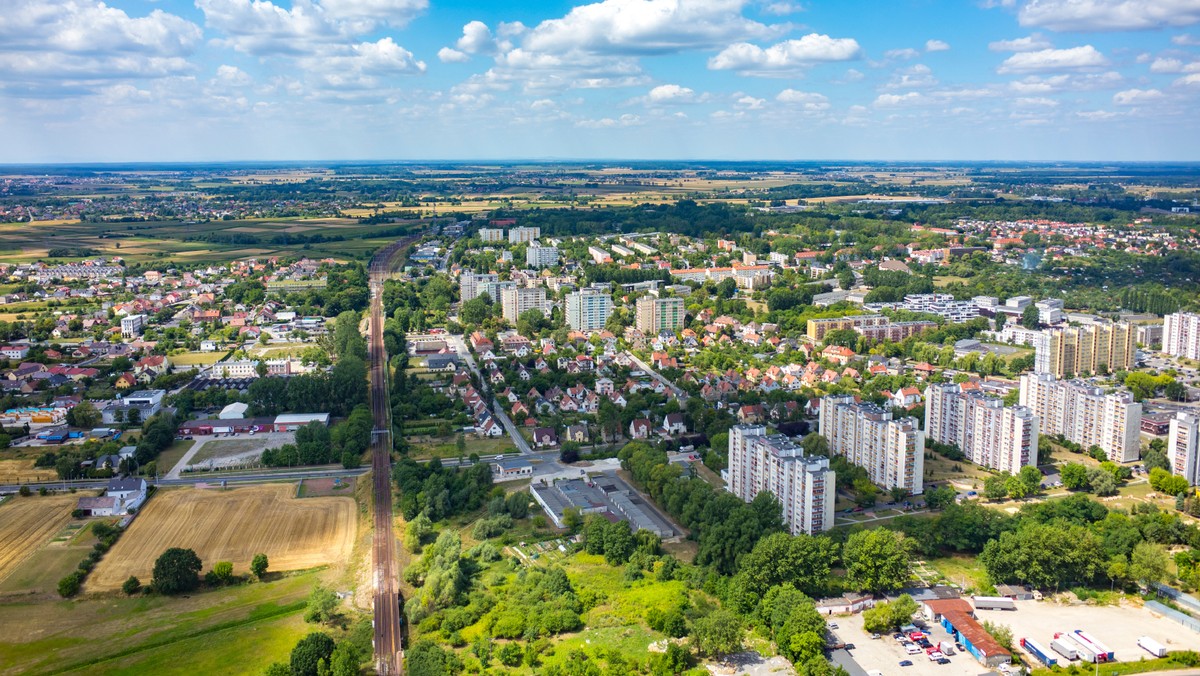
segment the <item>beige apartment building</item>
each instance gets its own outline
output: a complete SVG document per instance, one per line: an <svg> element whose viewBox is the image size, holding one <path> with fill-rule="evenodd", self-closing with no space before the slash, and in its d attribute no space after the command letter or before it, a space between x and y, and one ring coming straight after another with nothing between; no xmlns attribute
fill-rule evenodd
<svg viewBox="0 0 1200 676"><path fill-rule="evenodd" d="M503 288L500 291L503 317L511 324L516 324L520 315L529 309L536 309L547 315L547 300L545 287L519 288L515 287Z"/></svg>
<svg viewBox="0 0 1200 676"><path fill-rule="evenodd" d="M805 455L799 445L783 434L767 435L765 427L760 425L737 425L729 429L728 490L744 501L749 502L762 492L770 492L781 504L784 522L793 535L818 533L829 529L834 525L835 473L830 469L828 458Z"/></svg>
<svg viewBox="0 0 1200 676"><path fill-rule="evenodd" d="M1098 373L1105 369L1109 372L1129 369L1135 364L1136 338L1136 327L1128 323L1115 323L1053 329L1046 329L1035 341L1035 373L1051 373L1057 378L1071 377L1087 373Z"/></svg>
<svg viewBox="0 0 1200 676"><path fill-rule="evenodd" d="M680 298L669 297L665 298L658 298L651 296L645 296L636 301L636 328L647 335L654 335L664 331L677 332L684 327L685 313L684 299Z"/></svg>
<svg viewBox="0 0 1200 676"><path fill-rule="evenodd" d="M828 440L831 453L843 456L852 463L866 469L872 482L886 489L902 487L915 496L923 492L924 435L915 416L893 419L891 411L868 403L858 403L852 395L829 395L821 400L819 415L819 432Z"/></svg>
<svg viewBox="0 0 1200 676"><path fill-rule="evenodd" d="M1023 406L1005 407L1000 399L989 397L976 389L964 389L963 384L937 383L929 386L925 393L925 433L928 438L940 443L956 445L971 462L990 469L1017 474L1024 466L1036 466L1038 443L1038 419L1032 410Z"/></svg>
<svg viewBox="0 0 1200 676"><path fill-rule="evenodd" d="M1110 393L1081 381L1063 381L1048 373L1029 373L1021 376L1019 403L1033 410L1039 421L1040 434L1059 434L1086 449L1098 445L1113 462L1130 462L1140 458L1140 430L1142 407L1127 390Z"/></svg>

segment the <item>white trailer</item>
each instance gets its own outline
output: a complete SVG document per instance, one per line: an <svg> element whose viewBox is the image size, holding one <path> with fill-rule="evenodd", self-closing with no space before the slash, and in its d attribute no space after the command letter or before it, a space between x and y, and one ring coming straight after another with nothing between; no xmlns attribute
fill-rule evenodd
<svg viewBox="0 0 1200 676"><path fill-rule="evenodd" d="M975 596L973 599L976 610L1016 610L1016 605L1014 600L1006 597L995 597Z"/></svg>
<svg viewBox="0 0 1200 676"><path fill-rule="evenodd" d="M955 654L955 649L953 643L949 641L942 641L939 646L941 651L944 655L949 656Z"/></svg>
<svg viewBox="0 0 1200 676"><path fill-rule="evenodd" d="M1079 658L1077 649L1074 643L1065 637L1057 637L1050 642L1050 648L1057 653L1069 660L1074 660Z"/></svg>
<svg viewBox="0 0 1200 676"><path fill-rule="evenodd" d="M1137 639L1137 645L1149 652L1156 657L1161 658L1167 655L1167 648L1150 637L1144 636Z"/></svg>

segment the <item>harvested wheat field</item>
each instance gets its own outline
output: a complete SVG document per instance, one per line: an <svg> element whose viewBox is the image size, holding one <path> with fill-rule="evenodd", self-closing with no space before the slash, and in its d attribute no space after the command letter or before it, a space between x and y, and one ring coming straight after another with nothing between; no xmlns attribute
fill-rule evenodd
<svg viewBox="0 0 1200 676"><path fill-rule="evenodd" d="M88 578L86 589L93 591L116 590L131 574L148 583L156 559L166 548L177 547L194 549L207 571L217 561L232 561L236 573L247 573L253 556L261 552L267 554L271 571L299 570L334 563L348 558L356 535L356 508L353 498L331 497L295 499L296 486L292 484L273 484L228 490L204 489L162 490L151 498L144 509Z"/></svg>
<svg viewBox="0 0 1200 676"><path fill-rule="evenodd" d="M19 564L38 550L71 519L71 513L79 497L72 495L51 495L47 496L13 497L0 506L0 580L7 578Z"/></svg>
<svg viewBox="0 0 1200 676"><path fill-rule="evenodd" d="M35 481L53 481L59 477L53 468L34 468L35 459L28 459L14 459L0 460L0 484L6 484L27 483Z"/></svg>

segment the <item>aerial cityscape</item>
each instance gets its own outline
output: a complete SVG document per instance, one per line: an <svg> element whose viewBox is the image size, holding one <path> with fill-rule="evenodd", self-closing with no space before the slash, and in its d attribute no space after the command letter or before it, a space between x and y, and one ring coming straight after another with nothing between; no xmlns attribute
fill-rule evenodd
<svg viewBox="0 0 1200 676"><path fill-rule="evenodd" d="M1200 2L1191 0L1012 0L852 3L739 0L601 0L588 4L453 3L436 0L19 0L0 15L0 242L0 674L767 676L1200 673L1200 120Z"/></svg>

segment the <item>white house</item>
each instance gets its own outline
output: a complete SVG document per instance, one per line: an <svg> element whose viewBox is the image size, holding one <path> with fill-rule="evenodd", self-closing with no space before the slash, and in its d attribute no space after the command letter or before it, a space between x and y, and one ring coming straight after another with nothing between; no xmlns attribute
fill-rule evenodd
<svg viewBox="0 0 1200 676"><path fill-rule="evenodd" d="M107 516L126 515L140 507L147 497L147 485L144 479L132 477L109 479L104 497L90 497L80 498L77 504L77 508L93 516Z"/></svg>

